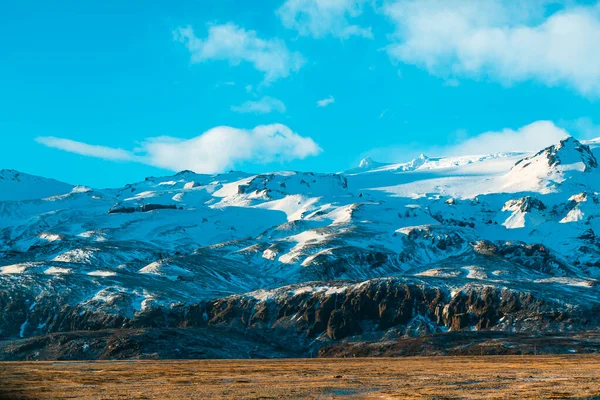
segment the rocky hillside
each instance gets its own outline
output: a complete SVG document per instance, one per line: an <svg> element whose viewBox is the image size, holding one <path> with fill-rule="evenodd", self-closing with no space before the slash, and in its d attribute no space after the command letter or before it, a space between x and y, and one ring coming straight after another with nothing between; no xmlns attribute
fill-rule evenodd
<svg viewBox="0 0 600 400"><path fill-rule="evenodd" d="M335 174L284 171L254 175L234 171L218 175L200 175L186 170L173 176L152 178L115 189L97 189L69 185L12 171L0 171L0 358L11 359L134 357L156 352L156 344L146 332L181 337L184 354L191 334L209 338L216 331L235 342L230 352L196 349L187 356L239 357L248 346L248 356L293 356L342 353L347 343L383 343L431 335L482 334L558 333L572 335L600 329L598 280L600 271L600 172L596 142L584 143L568 138L535 154L515 153L438 158L423 156L403 164L385 164L366 159L355 169ZM93 347L107 338L133 337L126 332L134 332L138 344L124 352L100 353ZM174 356L158 351L159 356Z"/></svg>

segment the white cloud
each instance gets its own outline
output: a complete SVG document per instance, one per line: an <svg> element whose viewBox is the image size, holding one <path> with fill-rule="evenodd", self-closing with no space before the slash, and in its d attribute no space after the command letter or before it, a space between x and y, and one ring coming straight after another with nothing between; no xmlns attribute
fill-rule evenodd
<svg viewBox="0 0 600 400"><path fill-rule="evenodd" d="M499 0L464 1L460 0L395 0L386 4L383 9L385 13L396 25L395 41L386 49L393 60L420 66L433 74L444 77L463 77L492 79L506 84L533 79L549 86L564 84L587 96L600 96L600 53L597 48L600 38L600 5L588 6L563 7L551 14L547 14L546 0L508 2Z"/></svg>
<svg viewBox="0 0 600 400"><path fill-rule="evenodd" d="M279 17L286 28L296 30L301 36L311 36L317 38L324 37L330 35L334 37L344 39L354 36L360 36L368 38L373 38L371 27L364 27L351 23L350 20L360 16L362 13L363 7L366 0L288 0L276 11Z"/></svg>
<svg viewBox="0 0 600 400"><path fill-rule="evenodd" d="M322 150L310 137L302 137L283 124L260 125L251 130L239 129L225 126L215 127L194 138L185 140L171 137L149 138L134 152L102 146L96 146L64 139L45 137L39 137L37 141L48 146L87 156L111 160L132 161L176 171L188 169L200 173L214 173L234 168L241 163L263 164L278 161L283 162L300 159L319 154Z"/></svg>
<svg viewBox="0 0 600 400"><path fill-rule="evenodd" d="M256 32L252 30L246 30L232 23L220 25L213 25L208 27L208 34L206 38L200 38L196 36L191 26L181 27L173 32L175 40L185 44L191 55L191 62L200 63L212 60L223 60L228 61L230 65L238 65L242 62L247 62L253 65L255 69L264 73L266 83L289 76L293 72L298 71L305 62L301 53L289 51L285 43L279 39L263 39L258 37Z"/></svg>
<svg viewBox="0 0 600 400"><path fill-rule="evenodd" d="M328 97L317 101L317 107L326 107L329 105L334 103L335 101L334 97L332 96L330 96Z"/></svg>
<svg viewBox="0 0 600 400"><path fill-rule="evenodd" d="M446 155L466 155L489 154L502 152L521 151L537 151L543 148L559 142L559 141L570 134L567 131L557 126L552 121L537 121L515 130L507 128L496 132L491 131L483 133L442 150L442 153Z"/></svg>
<svg viewBox="0 0 600 400"><path fill-rule="evenodd" d="M454 139L446 146L427 146L417 142L399 146L387 146L383 148L375 148L363 154L363 158L369 156L378 161L393 162L403 162L415 158L421 153L431 156L457 156L493 154L505 152L534 152L558 142L570 134L567 130L559 127L551 121L540 120L516 129L506 128L499 131L488 131L469 138L465 130L458 130L451 135Z"/></svg>
<svg viewBox="0 0 600 400"><path fill-rule="evenodd" d="M82 155L101 158L109 160L122 161L130 161L135 159L135 155L123 149L113 148L104 146L92 145L67 139L52 137L38 137L35 141L48 147L59 149Z"/></svg>
<svg viewBox="0 0 600 400"><path fill-rule="evenodd" d="M231 109L232 111L240 113L248 113L265 114L270 113L274 111L281 113L286 113L286 108L284 104L281 100L267 96L264 97L255 101L247 101L239 106L232 106Z"/></svg>

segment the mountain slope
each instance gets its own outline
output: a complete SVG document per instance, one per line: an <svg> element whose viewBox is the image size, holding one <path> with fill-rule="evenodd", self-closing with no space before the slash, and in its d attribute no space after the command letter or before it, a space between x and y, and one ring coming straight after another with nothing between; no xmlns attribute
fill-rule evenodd
<svg viewBox="0 0 600 400"><path fill-rule="evenodd" d="M0 201L18 201L39 199L68 193L73 190L74 186L54 180L27 174L13 170L5 170L0 170Z"/></svg>
<svg viewBox="0 0 600 400"><path fill-rule="evenodd" d="M422 157L404 164L362 163L362 167L339 174L285 171L253 175L237 172L204 176L188 171L165 177L153 177L121 188L100 190L69 186L12 172L6 176L18 176L20 202L6 196L0 200L0 336L8 340L65 331L153 327L162 328L215 325L232 332L245 333L285 349L301 348L309 354L324 346L347 338L376 341L391 337L464 330L518 332L598 329L600 261L600 182L595 149L569 138L534 154L517 153L456 157ZM53 196L39 196L41 187Z"/></svg>

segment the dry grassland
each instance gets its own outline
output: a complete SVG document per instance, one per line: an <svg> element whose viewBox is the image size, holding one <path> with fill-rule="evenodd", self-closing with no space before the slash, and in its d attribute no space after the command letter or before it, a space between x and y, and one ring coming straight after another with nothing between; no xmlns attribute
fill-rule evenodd
<svg viewBox="0 0 600 400"><path fill-rule="evenodd" d="M78 362L20 362L0 363L0 392L4 398L17 399L230 399L354 398L377 399L398 398L447 399L451 398L478 399L527 399L600 398L600 356L568 356L499 356L477 357L430 357L347 359L222 360Z"/></svg>

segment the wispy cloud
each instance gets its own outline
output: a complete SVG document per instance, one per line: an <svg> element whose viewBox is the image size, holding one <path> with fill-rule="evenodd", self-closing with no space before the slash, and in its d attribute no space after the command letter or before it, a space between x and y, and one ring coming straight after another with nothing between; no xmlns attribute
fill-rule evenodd
<svg viewBox="0 0 600 400"><path fill-rule="evenodd" d="M39 137L35 139L39 143L49 147L59 149L86 156L101 158L108 160L123 161L132 161L136 159L136 156L130 152L122 149L96 145L91 145L84 143L63 138L49 137Z"/></svg>
<svg viewBox="0 0 600 400"><path fill-rule="evenodd" d="M331 104L335 103L335 100L333 96L330 96L328 97L317 101L317 107L326 107Z"/></svg>
<svg viewBox="0 0 600 400"><path fill-rule="evenodd" d="M600 40L600 5L588 6L565 6L548 15L547 0L512 2L497 0L486 0L467 2L460 0L396 0L386 3L383 10L396 26L395 41L386 49L393 60L420 66L431 73L445 78L460 77L495 80L507 84L533 79L549 86L564 84L587 96L600 96L600 53L597 49L597 44Z"/></svg>
<svg viewBox="0 0 600 400"><path fill-rule="evenodd" d="M136 162L176 171L188 169L200 173L214 173L234 168L241 163L263 164L273 162L285 162L317 155L323 150L310 138L301 136L283 124L260 125L250 130L222 126L211 129L192 139L184 139L169 137L148 138L135 152L104 146L93 145L55 137L40 137L36 139L41 144L69 152L102 159Z"/></svg>
<svg viewBox="0 0 600 400"><path fill-rule="evenodd" d="M255 101L247 101L242 104L238 106L232 106L231 109L232 111L240 113L248 113L265 114L270 113L274 111L281 113L286 113L286 108L284 104L281 100L267 96Z"/></svg>
<svg viewBox="0 0 600 400"><path fill-rule="evenodd" d="M269 83L280 78L284 78L301 68L305 61L300 53L290 51L282 40L276 38L272 39L259 38L256 32L252 30L247 30L232 23L209 26L207 36L203 38L198 37L191 26L180 27L173 32L175 40L185 44L191 55L191 62L200 63L212 60L221 60L228 61L230 65L239 65L242 61L252 64L255 69L265 74L265 83Z"/></svg>
<svg viewBox="0 0 600 400"><path fill-rule="evenodd" d="M364 0L288 0L276 11L279 17L286 28L296 30L301 36L311 36L317 38L328 36L344 39L354 36L360 36L368 38L373 38L371 27L365 27L349 22L362 14L364 4L368 1Z"/></svg>

